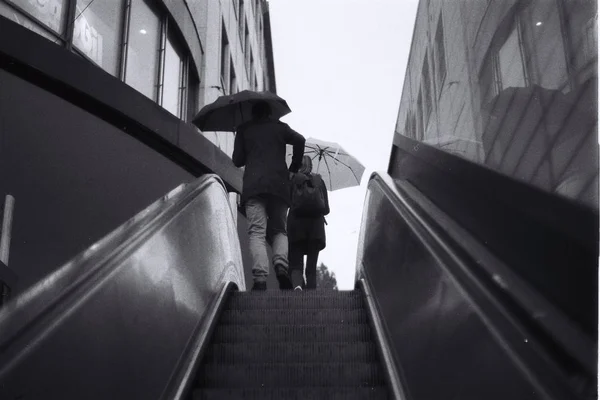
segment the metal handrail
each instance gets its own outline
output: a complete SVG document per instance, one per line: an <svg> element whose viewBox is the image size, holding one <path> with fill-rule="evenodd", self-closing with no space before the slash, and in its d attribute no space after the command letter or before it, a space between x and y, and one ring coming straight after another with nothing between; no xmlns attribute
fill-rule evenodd
<svg viewBox="0 0 600 400"><path fill-rule="evenodd" d="M158 329L157 334L140 341L140 346L129 346L127 355L137 360L141 369L156 370L144 364L144 347L154 342L167 340L171 336L164 328L171 315L180 325L171 342L145 358L155 363L160 352L168 348L174 358L164 361L168 365L151 387L152 397L182 398L188 387L226 295L234 286L241 290L245 289L241 255L233 222L233 212L225 200L227 195L223 182L215 175L206 175L188 184L181 185L7 304L0 312L0 377L3 383L0 388L0 397L24 391L23 381L14 378L34 368L36 354L61 354L62 339L81 336L74 346L80 349L61 366L78 370L70 378L60 375L60 368L54 373L34 376L29 385L46 385L52 382L51 397L56 395L67 378L77 381L77 390L83 390L86 380L94 373L79 372L77 365L86 365L89 371L107 372L111 367L105 358L97 364L87 364L101 348L100 341L109 341L124 346L127 341L145 334L145 329ZM123 375L111 369L115 389L121 393L130 390L123 378L133 367L125 362L122 367ZM99 336L94 333L94 325L88 323L92 314L98 319L112 320L113 325ZM147 385L140 385L136 390L143 392ZM140 316L147 323L138 323ZM202 249L203 242L210 247Z"/></svg>
<svg viewBox="0 0 600 400"><path fill-rule="evenodd" d="M490 265L482 266L480 262L476 265L468 259L475 256L474 260L491 260L489 254L482 258L486 249L470 247L475 239L452 224L450 218L425 199L414 194L419 191L407 182L394 180L387 174L373 173L369 185L371 191L375 185L378 191L382 193L444 270L454 277L480 313L486 325L517 365L525 371L543 394L548 388L564 398L569 398L565 386L559 383L556 359L549 363L548 354L539 353L547 341L557 339L551 337L542 329L539 321L534 321L522 303L513 300L529 295L529 293L512 294L496 280L490 272ZM587 359L596 357L592 347L587 340L579 347L591 349L585 359L580 358L581 352L573 352L574 346L566 346L564 340L558 347L554 344L550 347L565 354L565 348L569 355L588 367ZM356 281L369 276L367 272L363 271L361 247L358 249ZM563 337L566 333L576 333L575 328L569 325L568 320L558 316L557 321L562 321ZM510 290L533 290L522 283L514 286ZM363 217L361 232L361 238L366 228L366 221ZM365 204L369 199L370 194L368 190ZM367 204L363 215L367 216ZM457 241L457 234L462 240ZM529 330L533 327L536 333ZM359 246L364 245L359 240ZM524 337L526 331L530 332Z"/></svg>
<svg viewBox="0 0 600 400"><path fill-rule="evenodd" d="M384 323L377 309L376 302L368 283L365 279L360 279L357 283L358 288L362 291L370 324L375 334L375 341L379 356L384 368L385 378L391 393L393 399L398 400L407 400L408 398L402 386L399 372L394 361L392 349L387 339L387 335L384 329Z"/></svg>
<svg viewBox="0 0 600 400"><path fill-rule="evenodd" d="M202 359L210 343L210 339L218 323L219 318L228 298L232 292L238 289L237 285L233 282L229 281L224 283L219 293L207 310L207 314L203 320L199 323L197 328L187 349L184 353L184 358L180 361L179 365L175 370L168 385L160 399L169 400L182 400L189 397L189 391L192 387L194 378L195 378Z"/></svg>

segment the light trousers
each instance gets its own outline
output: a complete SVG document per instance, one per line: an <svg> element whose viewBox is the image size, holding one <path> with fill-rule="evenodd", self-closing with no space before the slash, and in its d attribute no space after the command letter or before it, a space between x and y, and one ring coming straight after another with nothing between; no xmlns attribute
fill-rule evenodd
<svg viewBox="0 0 600 400"><path fill-rule="evenodd" d="M246 202L246 215L248 222L249 246L250 253L252 260L252 273L255 282L266 282L269 271L269 264L267 248L267 240L271 245L273 253L272 261L274 268L281 268L287 272L288 268L288 241L286 227L287 211L288 207L286 203L277 196L265 196L249 198Z"/></svg>

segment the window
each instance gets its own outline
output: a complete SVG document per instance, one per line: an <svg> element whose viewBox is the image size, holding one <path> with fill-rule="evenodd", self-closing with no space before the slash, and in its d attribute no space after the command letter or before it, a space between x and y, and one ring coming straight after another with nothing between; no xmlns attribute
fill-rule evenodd
<svg viewBox="0 0 600 400"><path fill-rule="evenodd" d="M57 36L53 34L48 30L44 28L25 15L24 13L20 12L15 8L4 3L0 0L0 15L5 17L34 32L43 37L57 44L61 43L61 41Z"/></svg>
<svg viewBox="0 0 600 400"><path fill-rule="evenodd" d="M423 125L424 131L427 127L427 126L431 111L431 87L429 69L429 65L427 56L426 55L423 63L421 79L422 79L423 105Z"/></svg>
<svg viewBox="0 0 600 400"><path fill-rule="evenodd" d="M446 60L444 38L444 34L442 16L440 13L435 38L435 47L436 69L436 77L438 92L441 93L443 85L446 75Z"/></svg>
<svg viewBox="0 0 600 400"><path fill-rule="evenodd" d="M418 140L422 140L424 135L423 134L423 110L422 91L420 90L418 94L417 103L417 114L415 131L415 139Z"/></svg>
<svg viewBox="0 0 600 400"><path fill-rule="evenodd" d="M229 43L227 38L227 34L224 23L222 24L221 41L221 53L220 66L221 84L224 93L228 93L230 88L229 87L229 76L230 58Z"/></svg>
<svg viewBox="0 0 600 400"><path fill-rule="evenodd" d="M249 80L249 84L252 86L254 82L254 78L255 74L254 69L254 59L252 53L251 55L251 51L249 51L250 55L250 59L248 71Z"/></svg>
<svg viewBox="0 0 600 400"><path fill-rule="evenodd" d="M125 79L124 81L151 99L156 100L157 96L158 56L161 27L159 16L144 0L132 0L131 9L131 19L129 29L129 41L127 47L127 61Z"/></svg>
<svg viewBox="0 0 600 400"><path fill-rule="evenodd" d="M250 40L249 31L246 23L244 34L244 42L245 60L245 64L247 71L249 67L249 62L251 51Z"/></svg>
<svg viewBox="0 0 600 400"><path fill-rule="evenodd" d="M184 78L185 74L184 67L184 58L181 52L176 45L173 35L169 34L166 39L164 58L165 56L162 92L162 106L176 116L181 117L184 109L185 91L187 86Z"/></svg>
<svg viewBox="0 0 600 400"><path fill-rule="evenodd" d="M483 102L484 106L503 90L512 87L525 87L535 84L547 89L559 89L568 92L570 85L570 80L567 65L567 55L557 2L549 0L542 2L531 2L524 8L520 9L509 24L499 27L485 60L480 76Z"/></svg>
<svg viewBox="0 0 600 400"><path fill-rule="evenodd" d="M244 23L245 19L244 10L244 0L239 0L238 9L238 26L240 34L241 36L244 31L245 27ZM244 48L245 44L242 40L242 50L246 49Z"/></svg>
<svg viewBox="0 0 600 400"><path fill-rule="evenodd" d="M526 87L525 68L522 51L519 38L519 33L516 26L512 31L504 44L500 48L498 52L497 71L502 89L510 87Z"/></svg>
<svg viewBox="0 0 600 400"><path fill-rule="evenodd" d="M233 60L230 59L230 72L229 70L230 76L230 82L229 87L231 95L232 94L237 93L237 81L233 63Z"/></svg>
<svg viewBox="0 0 600 400"><path fill-rule="evenodd" d="M90 0L77 0L76 13L77 18L74 25L73 46L92 61L114 76L118 76L120 64L120 53L122 37L122 29L124 13L124 0L115 0L110 3Z"/></svg>
<svg viewBox="0 0 600 400"><path fill-rule="evenodd" d="M566 60L566 53L563 39L563 35L556 1L550 1L540 2L531 2L531 4L524 13L521 19L524 33L524 49L528 57L533 82L546 89L562 89L569 81Z"/></svg>
<svg viewBox="0 0 600 400"><path fill-rule="evenodd" d="M170 26L170 19L165 8L153 8L154 0L0 0L0 14L58 44L69 45L67 39L72 36L72 50L114 76L116 76L179 118L191 118L197 111L199 91L199 79L176 29ZM229 78L230 58L226 34L224 44L225 85L237 84L234 76ZM69 25L66 20L67 10L74 6L74 22ZM129 26L125 32L123 26Z"/></svg>
<svg viewBox="0 0 600 400"><path fill-rule="evenodd" d="M68 0L45 0L41 1L35 0L8 0L40 22L59 34L63 34L68 6Z"/></svg>

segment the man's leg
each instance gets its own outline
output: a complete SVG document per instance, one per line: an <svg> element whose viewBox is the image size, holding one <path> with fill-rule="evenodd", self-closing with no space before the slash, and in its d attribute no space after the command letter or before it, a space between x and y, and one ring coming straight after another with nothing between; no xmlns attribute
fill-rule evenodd
<svg viewBox="0 0 600 400"><path fill-rule="evenodd" d="M255 285L258 283L258 287L264 286L266 290L266 283L269 270L269 264L266 243L267 217L265 200L258 198L250 198L246 203L246 214L248 221L249 249L252 260L252 272Z"/></svg>
<svg viewBox="0 0 600 400"><path fill-rule="evenodd" d="M267 211L269 219L268 226L269 235L271 240L273 253L273 264L279 283L281 289L292 289L292 283L289 277L288 268L289 270L288 255L288 242L286 225L287 223L287 214L288 208L286 202L274 196L269 199L267 207Z"/></svg>

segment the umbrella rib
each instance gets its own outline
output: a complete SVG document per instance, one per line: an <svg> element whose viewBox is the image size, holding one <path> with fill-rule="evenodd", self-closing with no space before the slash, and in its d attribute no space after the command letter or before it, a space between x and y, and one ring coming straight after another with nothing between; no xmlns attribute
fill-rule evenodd
<svg viewBox="0 0 600 400"><path fill-rule="evenodd" d="M345 151L339 150L337 153L339 155L345 156L352 157L350 154L343 152ZM336 153L336 151L327 149L324 151L327 152L329 154L336 154Z"/></svg>
<svg viewBox="0 0 600 400"><path fill-rule="evenodd" d="M330 187L331 192L333 189L333 187L331 175L331 171L327 161L327 157L323 157L325 161L326 166L328 171Z"/></svg>
<svg viewBox="0 0 600 400"><path fill-rule="evenodd" d="M338 159L335 160L339 162L339 163L348 168L355 178L358 184L359 183L360 185L360 182L354 171L350 166Z"/></svg>

